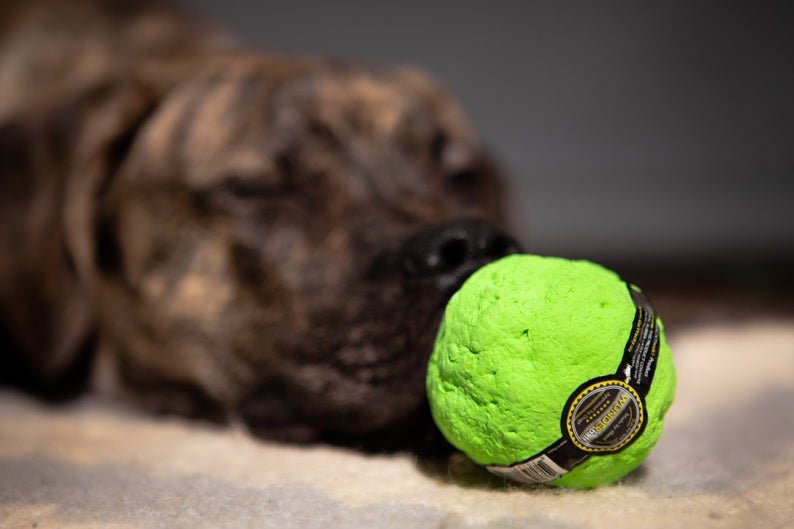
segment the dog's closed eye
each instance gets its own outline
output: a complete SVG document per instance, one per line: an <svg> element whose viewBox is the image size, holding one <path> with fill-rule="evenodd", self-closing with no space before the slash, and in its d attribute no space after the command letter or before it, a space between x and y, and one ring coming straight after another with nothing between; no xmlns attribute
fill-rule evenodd
<svg viewBox="0 0 794 529"><path fill-rule="evenodd" d="M227 169L218 172L213 183L197 190L195 194L199 207L207 211L258 223L262 221L271 222L279 218L300 219L306 217L308 211L316 208L310 175L301 171L297 171L294 164L285 156L275 156L273 161L256 164L245 164L229 165Z"/></svg>
<svg viewBox="0 0 794 529"><path fill-rule="evenodd" d="M235 172L224 177L222 181L216 188L217 192L229 195L239 199L248 200L264 199L282 195L291 191L291 185L284 182L272 182L261 174L253 174L239 173Z"/></svg>
<svg viewBox="0 0 794 529"><path fill-rule="evenodd" d="M224 171L218 182L209 189L212 194L229 196L241 200L264 200L294 195L300 189L301 183L293 163L287 155L276 156L275 162L253 166L232 167Z"/></svg>

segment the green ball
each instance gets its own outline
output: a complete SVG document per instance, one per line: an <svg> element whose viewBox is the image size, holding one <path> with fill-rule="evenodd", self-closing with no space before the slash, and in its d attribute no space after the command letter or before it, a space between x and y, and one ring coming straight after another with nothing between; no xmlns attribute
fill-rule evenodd
<svg viewBox="0 0 794 529"><path fill-rule="evenodd" d="M626 284L613 272L591 262L529 255L513 255L485 266L470 277L448 303L429 364L426 385L433 418L446 438L475 462L496 473L527 482L544 482L555 487L590 488L619 480L642 463L661 434L664 415L673 401L676 375L661 324L648 304L643 312L636 297L644 298L637 288ZM543 480L534 470L514 472L537 463L522 464L549 449L548 455L559 460L567 452L569 461L577 460L566 473L545 472ZM647 327L640 328L642 313ZM636 352L645 346L644 356Z"/></svg>

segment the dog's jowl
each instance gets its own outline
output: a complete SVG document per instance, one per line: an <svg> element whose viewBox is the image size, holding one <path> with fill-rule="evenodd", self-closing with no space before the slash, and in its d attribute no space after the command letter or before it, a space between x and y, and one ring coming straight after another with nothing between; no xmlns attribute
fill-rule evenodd
<svg viewBox="0 0 794 529"><path fill-rule="evenodd" d="M438 439L427 412L423 386L425 367L442 310L451 293L480 265L518 249L503 227L505 212L497 172L450 97L424 75L410 69L363 66L336 61L253 52L167 8L145 3L113 3L112 9L97 1L25 4L5 6L0 63L0 371L4 378L46 395L61 395L83 377L91 388L151 410L224 420L241 418L257 436L297 442L335 442L370 448L411 448Z"/></svg>

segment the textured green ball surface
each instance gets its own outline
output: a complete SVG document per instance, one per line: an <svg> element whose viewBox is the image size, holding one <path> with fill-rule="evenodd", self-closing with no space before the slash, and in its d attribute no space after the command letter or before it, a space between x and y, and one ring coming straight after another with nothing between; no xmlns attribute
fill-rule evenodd
<svg viewBox="0 0 794 529"><path fill-rule="evenodd" d="M446 438L478 464L510 465L534 455L561 437L560 416L567 400L576 388L593 377L614 374L619 367L636 310L625 283L613 272L591 262L529 255L513 255L485 266L471 276L448 303L429 364L426 383L433 418ZM648 421L644 432L621 452L594 456L550 484L574 488L589 488L618 480L642 463L661 434L663 417L673 401L676 375L660 321L660 344L655 375L649 392L645 398Z"/></svg>

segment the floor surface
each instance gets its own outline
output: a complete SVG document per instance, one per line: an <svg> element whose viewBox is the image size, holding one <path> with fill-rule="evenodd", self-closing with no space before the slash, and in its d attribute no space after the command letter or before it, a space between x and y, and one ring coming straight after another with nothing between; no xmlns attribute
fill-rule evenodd
<svg viewBox="0 0 794 529"><path fill-rule="evenodd" d="M588 492L507 486L459 456L443 467L419 463L409 456L369 456L330 447L304 448L262 443L233 428L214 427L178 419L150 418L91 397L63 407L47 407L15 393L0 393L0 528L200 528L204 527L323 528L335 527L424 528L670 528L794 528L794 321L771 320L690 328L670 336L679 378L677 400L669 413L663 437L643 467L621 483Z"/></svg>

